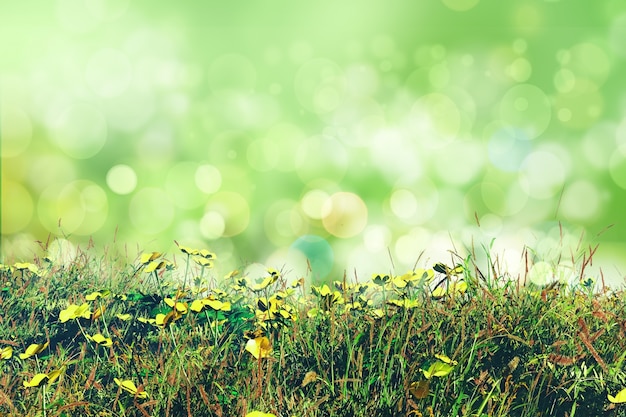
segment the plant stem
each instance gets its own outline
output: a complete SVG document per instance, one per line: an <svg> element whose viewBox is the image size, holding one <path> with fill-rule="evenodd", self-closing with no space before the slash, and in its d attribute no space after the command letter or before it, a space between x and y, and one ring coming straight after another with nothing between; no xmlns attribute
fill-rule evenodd
<svg viewBox="0 0 626 417"><path fill-rule="evenodd" d="M187 257L185 271L184 275L183 286L182 291L185 292L186 286L187 277L189 269L190 254L187 254Z"/></svg>

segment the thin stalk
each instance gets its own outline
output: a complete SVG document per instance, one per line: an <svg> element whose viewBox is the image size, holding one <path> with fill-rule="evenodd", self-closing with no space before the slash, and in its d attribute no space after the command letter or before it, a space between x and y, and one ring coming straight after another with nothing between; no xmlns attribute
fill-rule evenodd
<svg viewBox="0 0 626 417"><path fill-rule="evenodd" d="M94 343L96 343L87 338L87 336L78 318L77 317L76 321L83 336L88 342L92 342L92 343L88 343L91 347L91 348L94 352L96 356L97 363L100 363L101 360L99 354L97 347L95 347L91 344Z"/></svg>
<svg viewBox="0 0 626 417"><path fill-rule="evenodd" d="M160 279L159 278L156 270L153 271L153 272L157 285L159 292L161 296L162 300L164 300L164 294L160 283Z"/></svg>
<svg viewBox="0 0 626 417"><path fill-rule="evenodd" d="M187 255L185 271L184 275L182 292L184 293L186 288L187 277L189 269L190 255L188 252Z"/></svg>
<svg viewBox="0 0 626 417"><path fill-rule="evenodd" d="M44 384L42 387L42 404L43 416L46 417L47 417L47 411L46 406L47 408L46 401L46 385L44 382Z"/></svg>
<svg viewBox="0 0 626 417"><path fill-rule="evenodd" d="M180 361L181 367L181 369L188 383L190 383L190 380L187 374L185 368L181 365L184 363L175 340L171 324L168 325L171 339L174 346L174 350L176 354Z"/></svg>

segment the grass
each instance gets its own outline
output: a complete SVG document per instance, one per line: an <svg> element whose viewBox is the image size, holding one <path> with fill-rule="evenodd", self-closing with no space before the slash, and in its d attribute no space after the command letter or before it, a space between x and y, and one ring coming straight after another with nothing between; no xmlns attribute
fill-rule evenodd
<svg viewBox="0 0 626 417"><path fill-rule="evenodd" d="M365 282L351 282L345 276L333 283L309 286L303 276L289 280L279 271L270 269L256 281L235 271L222 278L215 275L213 265L220 260L212 252L179 246L183 259L178 266L161 253L145 253L131 266L83 251L69 264L59 264L45 258L2 266L0 298L0 415L23 416L243 416L248 415L309 416L626 416L626 314L626 300L623 291L611 291L588 281L584 271L594 251L581 258L578 282L543 286L523 285L497 270L495 260L484 271L478 268L472 255L449 266L438 264L397 276L380 274Z"/></svg>

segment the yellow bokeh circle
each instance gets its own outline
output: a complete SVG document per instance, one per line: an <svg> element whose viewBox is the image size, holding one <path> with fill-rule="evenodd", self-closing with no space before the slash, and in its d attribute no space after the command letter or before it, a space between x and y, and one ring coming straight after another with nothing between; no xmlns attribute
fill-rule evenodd
<svg viewBox="0 0 626 417"><path fill-rule="evenodd" d="M108 216L108 200L105 192L99 185L87 180L77 180L64 185L55 184L47 188L41 193L38 203L38 214L43 227L52 232L58 232L59 228L65 233L86 236L93 234L102 227Z"/></svg>
<svg viewBox="0 0 626 417"><path fill-rule="evenodd" d="M212 195L209 200L205 208L207 212L216 212L222 216L224 223L223 237L231 237L237 235L245 231L250 221L250 208L248 203L244 197L239 193L227 191L223 191Z"/></svg>
<svg viewBox="0 0 626 417"><path fill-rule="evenodd" d="M18 182L8 181L2 181L2 194L1 229L3 235L17 233L24 229L31 221L34 209L32 197L26 188Z"/></svg>
<svg viewBox="0 0 626 417"><path fill-rule="evenodd" d="M337 192L329 197L324 204L322 210L322 221L325 229L331 234L337 237L344 238L352 237L361 233L367 224L368 216L368 211L366 206L362 199L354 193L346 192Z"/></svg>

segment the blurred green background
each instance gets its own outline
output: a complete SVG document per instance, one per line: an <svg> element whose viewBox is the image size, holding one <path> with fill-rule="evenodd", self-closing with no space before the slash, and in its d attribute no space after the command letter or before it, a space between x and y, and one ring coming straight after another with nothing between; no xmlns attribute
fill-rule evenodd
<svg viewBox="0 0 626 417"><path fill-rule="evenodd" d="M225 269L255 261L303 275L309 258L314 278L340 278L344 270L365 278L373 272L403 271L417 264L450 260L449 250L464 252L473 245L479 253L492 242L500 263L515 273L520 267L525 246L552 263L569 259L580 247L601 243L594 260L595 273L620 284L626 271L626 1L435 0L431 1L233 1L61 0L4 2L0 5L2 185L2 253L5 260L29 258L38 251L37 240L60 237L84 248L91 237L98 248L113 247L132 258L140 250L177 251L173 242L215 250Z"/></svg>

